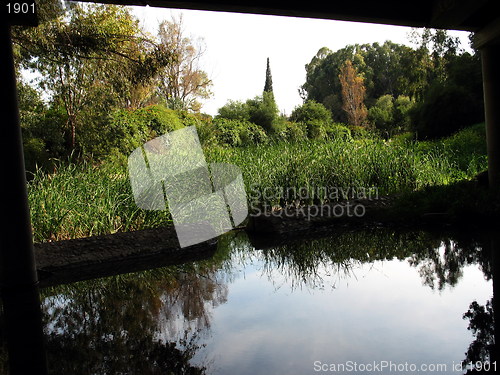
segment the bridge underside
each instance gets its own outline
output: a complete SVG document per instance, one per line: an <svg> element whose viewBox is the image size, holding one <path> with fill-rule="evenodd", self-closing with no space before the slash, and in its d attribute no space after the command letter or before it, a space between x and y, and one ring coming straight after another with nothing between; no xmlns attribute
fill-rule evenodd
<svg viewBox="0 0 500 375"><path fill-rule="evenodd" d="M400 0L379 0L335 1L313 0L301 2L285 2L273 0L242 1L230 0L166 1L160 0L97 0L93 2L176 8L236 12L331 19L421 27L442 28L475 32L475 45L481 50L483 73L488 150L489 181L491 189L499 189L500 183L500 19L497 9L498 0L423 0L416 2L404 2ZM9 202L3 209L5 219L2 227L0 257L0 278L5 319L14 323L8 325L6 334L9 350L10 374L47 373L43 348L43 338L37 276L33 251L31 227L27 196L23 154L9 24L36 24L36 17L16 17L5 22L0 18L0 53L5 63L0 72L1 113L4 122L2 132L4 141L1 148L3 191ZM3 4L1 12L6 12Z"/></svg>

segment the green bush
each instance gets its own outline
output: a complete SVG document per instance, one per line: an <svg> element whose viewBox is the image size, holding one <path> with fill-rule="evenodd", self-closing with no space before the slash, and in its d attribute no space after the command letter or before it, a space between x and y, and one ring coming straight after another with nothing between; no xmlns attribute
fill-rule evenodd
<svg viewBox="0 0 500 375"><path fill-rule="evenodd" d="M320 120L310 120L306 122L307 134L310 139L324 139L326 136L325 124Z"/></svg>
<svg viewBox="0 0 500 375"><path fill-rule="evenodd" d="M368 112L368 119L375 127L383 132L389 133L391 131L394 124L394 99L392 95L383 95L377 99L375 105L370 108Z"/></svg>
<svg viewBox="0 0 500 375"><path fill-rule="evenodd" d="M325 125L329 124L332 120L330 111L322 104L312 100L308 100L302 105L295 108L292 113L290 117L290 121L295 122L302 122L307 123L311 121L317 121Z"/></svg>
<svg viewBox="0 0 500 375"><path fill-rule="evenodd" d="M33 147L40 149L40 142L43 142L45 157L50 158L65 158L69 153L65 137L67 116L66 112L62 106L54 105L38 116L35 120L30 122L28 127L26 123L21 123L22 129L24 148L30 148L30 155L25 156L28 164L32 162L37 163L40 167L40 160L33 159L28 161L30 157L37 157ZM31 145L28 144L30 139L35 139ZM38 143L38 146L33 146Z"/></svg>
<svg viewBox="0 0 500 375"><path fill-rule="evenodd" d="M415 101L413 101L409 96L400 95L394 102L394 121L395 129L397 133L405 132L410 130L411 122L410 114L415 105Z"/></svg>
<svg viewBox="0 0 500 375"><path fill-rule="evenodd" d="M332 123L325 128L327 137L330 139L341 140L348 141L352 139L352 137L350 129L346 126L342 124L334 123Z"/></svg>
<svg viewBox="0 0 500 375"><path fill-rule="evenodd" d="M464 88L453 84L436 84L429 89L423 101L418 104L412 112L412 122L419 139L433 139L448 136L474 123L483 121L484 114L483 110L476 97Z"/></svg>
<svg viewBox="0 0 500 375"><path fill-rule="evenodd" d="M231 120L246 121L250 121L249 107L248 104L240 101L229 100L227 104L222 107L218 109L218 115L215 117L223 118Z"/></svg>
<svg viewBox="0 0 500 375"><path fill-rule="evenodd" d="M23 145L25 165L26 170L33 173L39 168L46 169L50 166L49 158L50 158L46 148L45 142L41 139L37 138L29 138L23 141Z"/></svg>
<svg viewBox="0 0 500 375"><path fill-rule="evenodd" d="M204 119L201 114L195 113L191 113L185 110L177 110L176 114L181 123L182 123L183 127L194 126L198 126Z"/></svg>
<svg viewBox="0 0 500 375"><path fill-rule="evenodd" d="M245 146L257 144L261 144L267 142L268 138L266 133L263 128L255 124L247 122L244 122L240 129L240 133L241 145Z"/></svg>
<svg viewBox="0 0 500 375"><path fill-rule="evenodd" d="M293 142L301 141L307 138L307 127L302 123L290 122L288 121L284 123L284 128L282 132L282 136L287 140Z"/></svg>
<svg viewBox="0 0 500 375"><path fill-rule="evenodd" d="M249 112L249 121L262 127L267 132L271 134L276 134L279 130L279 123L278 108L275 102L272 92L264 92L263 96L248 100L246 104L247 104Z"/></svg>
<svg viewBox="0 0 500 375"><path fill-rule="evenodd" d="M219 144L229 146L243 146L267 142L267 135L261 126L246 121L232 120L221 118L215 118L213 122L216 137Z"/></svg>
<svg viewBox="0 0 500 375"><path fill-rule="evenodd" d="M217 130L213 120L206 118L199 122L196 126L197 131L200 142L204 146L214 145L218 143L217 134Z"/></svg>
<svg viewBox="0 0 500 375"><path fill-rule="evenodd" d="M240 146L242 142L240 137L240 133L241 127L243 123L238 120L232 120L221 118L215 118L214 121L218 143L229 146Z"/></svg>
<svg viewBox="0 0 500 375"><path fill-rule="evenodd" d="M407 96L401 95L394 99L392 95L383 95L377 99L374 105L368 110L368 121L386 138L388 138L410 129L410 113L415 103Z"/></svg>
<svg viewBox="0 0 500 375"><path fill-rule="evenodd" d="M162 135L168 132L180 129L180 128L184 127L183 123L175 111L160 105L151 105L134 111L134 115L148 128L154 131L157 136Z"/></svg>
<svg viewBox="0 0 500 375"><path fill-rule="evenodd" d="M231 100L225 105L218 110L218 114L215 119L223 119L255 124L263 128L268 134L278 134L281 128L278 113L278 108L275 102L272 92L264 92L262 96L258 96L253 99L249 99L245 103Z"/></svg>
<svg viewBox="0 0 500 375"><path fill-rule="evenodd" d="M107 122L98 133L99 138L94 142L96 146L89 150L96 156L107 156L111 154L121 153L127 155L142 144L156 137L171 131L184 127L183 123L175 111L167 108L161 105L153 105L147 107L134 110L124 109L118 109L112 112L109 117Z"/></svg>

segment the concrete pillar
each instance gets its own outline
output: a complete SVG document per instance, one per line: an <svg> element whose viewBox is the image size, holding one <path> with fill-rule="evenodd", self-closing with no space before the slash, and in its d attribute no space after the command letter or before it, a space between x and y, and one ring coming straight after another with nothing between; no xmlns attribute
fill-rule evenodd
<svg viewBox="0 0 500 375"><path fill-rule="evenodd" d="M3 305L4 319L4 331L8 349L10 374L47 374L47 369L44 348L40 302L36 269L34 257L24 164L23 151L18 109L16 83L13 60L10 26L0 22L0 53L3 63L0 72L0 119L1 125L0 166L2 214L3 218L0 228L0 288Z"/></svg>
<svg viewBox="0 0 500 375"><path fill-rule="evenodd" d="M491 244L491 268L493 279L493 312L495 324L494 330L495 346L494 350L491 354L491 363L496 362L499 366L500 352L500 329L498 323L500 320L500 235L497 231L489 232Z"/></svg>
<svg viewBox="0 0 500 375"><path fill-rule="evenodd" d="M488 173L490 189L500 189L500 45L496 44L488 45L481 48L481 53L483 77L484 100L486 125L488 160Z"/></svg>

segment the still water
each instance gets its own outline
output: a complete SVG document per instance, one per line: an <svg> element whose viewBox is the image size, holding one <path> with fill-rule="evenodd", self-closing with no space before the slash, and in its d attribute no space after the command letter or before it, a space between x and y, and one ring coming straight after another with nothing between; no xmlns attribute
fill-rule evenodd
<svg viewBox="0 0 500 375"><path fill-rule="evenodd" d="M280 245L251 241L243 231L224 236L215 255L210 259L178 266L49 288L42 291L45 330L48 343L49 367L54 374L235 374L402 373L429 372L447 374L462 374L460 367L463 360L483 361L488 359L492 337L492 311L487 306L493 295L489 240L478 236L373 230L368 232L344 232L320 239L295 241ZM469 330L471 323L478 330Z"/></svg>

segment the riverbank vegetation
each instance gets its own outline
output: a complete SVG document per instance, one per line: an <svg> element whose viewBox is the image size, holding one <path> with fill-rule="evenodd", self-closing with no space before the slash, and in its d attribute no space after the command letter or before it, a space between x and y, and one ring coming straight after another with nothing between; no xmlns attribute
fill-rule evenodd
<svg viewBox="0 0 500 375"><path fill-rule="evenodd" d="M273 205L290 204L277 197L264 197L264 190L289 188L297 192L302 188L327 187L377 188L379 194L405 196L426 191L429 187L450 186L473 179L487 167L483 112L480 59L477 53L462 50L457 40L441 30L422 30L413 32L413 48L391 42L353 45L334 51L322 47L306 66L306 81L299 89L304 102L288 116L281 114L274 93L270 62L268 58L261 95L242 101L229 101L213 116L202 113L202 101L211 96L212 81L198 64L204 47L201 41L186 37L181 19L160 22L155 36L145 32L138 21L126 7L72 3L64 7L56 0L39 5L40 27L31 29L15 28L13 34L19 83L18 90L32 220L36 241L55 240L162 226L172 222L168 212L140 210L133 202L126 166L128 154L144 143L167 132L195 125L208 162L228 162L241 167L249 198L257 196ZM303 199L298 196L288 197L299 204L319 204L326 198L315 194ZM23 74L27 69L39 74L36 82L27 82ZM458 202L460 196L446 197Z"/></svg>

